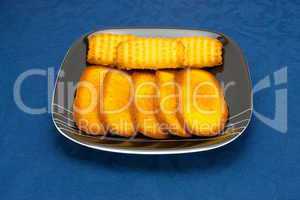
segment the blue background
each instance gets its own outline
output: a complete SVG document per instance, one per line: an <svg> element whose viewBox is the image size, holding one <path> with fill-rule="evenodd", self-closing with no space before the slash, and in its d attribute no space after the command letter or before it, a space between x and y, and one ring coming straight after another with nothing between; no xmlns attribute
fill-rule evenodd
<svg viewBox="0 0 300 200"><path fill-rule="evenodd" d="M101 1L31 1L1 0L0 5L0 55L1 69L0 90L2 94L0 98L0 199L60 199L65 198L74 199L95 198L108 200L117 198L122 200L138 198L145 199L258 199L300 199L300 153L299 104L299 90L300 14L300 3L296 1L173 1L124 1L105 0ZM34 68L45 69L52 66L57 71L66 51L73 41L84 33L114 26L120 27L135 26L148 26L202 28L223 32L233 38L243 50L248 61L254 85L264 77L283 67L288 65L288 83L279 87L288 89L288 132L283 134L271 128L254 117L244 135L231 144L219 149L207 152L184 155L162 156L147 156L125 155L96 151L74 144L58 134L53 125L50 114L30 115L23 112L17 107L13 99L13 86L16 79L22 72ZM26 105L34 107L46 106L48 101L46 76L33 76L25 80L22 86L22 97ZM274 114L274 92L277 86L269 88L254 95L254 109L271 118Z"/></svg>

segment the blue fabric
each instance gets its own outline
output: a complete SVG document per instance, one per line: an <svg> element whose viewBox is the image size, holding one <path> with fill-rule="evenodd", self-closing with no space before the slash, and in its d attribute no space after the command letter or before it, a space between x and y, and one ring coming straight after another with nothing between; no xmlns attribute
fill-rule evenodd
<svg viewBox="0 0 300 200"><path fill-rule="evenodd" d="M0 4L0 36L1 46L0 50L1 70L0 88L2 93L0 100L0 199L91 199L95 198L108 200L113 199L175 199L300 199L300 157L299 98L300 32L300 5L298 1L240 1L236 0L224 1L176 1L172 0L130 1L114 0L92 1L46 1L2 0ZM283 67L288 65L288 83L279 87L288 89L288 132L283 134L273 129L254 116L243 136L231 144L219 149L207 152L184 155L162 156L146 156L124 155L91 150L72 143L60 135L53 126L50 114L30 115L22 112L13 101L13 88L16 78L24 71L34 68L46 70L50 67L55 67L56 73L68 48L75 39L88 32L109 27L126 27L128 26L149 26L199 28L215 30L231 36L242 48L247 58L254 85L264 77ZM34 107L46 106L48 101L46 76L32 76L24 81L22 88L22 97L25 104ZM273 86L254 95L254 106L257 111L271 118L274 114L274 92L277 87Z"/></svg>

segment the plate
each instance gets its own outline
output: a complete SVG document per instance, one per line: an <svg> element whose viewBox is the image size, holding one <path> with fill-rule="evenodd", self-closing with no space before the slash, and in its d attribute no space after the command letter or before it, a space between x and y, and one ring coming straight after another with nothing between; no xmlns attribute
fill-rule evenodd
<svg viewBox="0 0 300 200"><path fill-rule="evenodd" d="M247 127L250 121L252 113L252 89L250 76L247 64L241 50L235 42L227 36L223 34L205 30L145 28L124 28L119 29L108 29L86 34L74 42L66 54L59 71L56 81L52 102L52 116L54 125L61 134L67 138L81 145L95 149L113 152L135 154L173 154L197 152L211 150L225 145L231 142L240 136ZM216 78L220 81L224 88L225 96L229 109L229 119L225 129L219 136L204 138L199 137L191 138L173 138L162 140L158 140L147 138L140 136L131 139L112 136L91 136L87 135L78 129L73 121L72 112L72 105L76 89L76 85L84 68L86 67L87 37L91 34L102 32L120 34L134 34L139 36L164 37L199 36L206 36L219 39L223 44L223 65L214 68L206 69L216 75Z"/></svg>

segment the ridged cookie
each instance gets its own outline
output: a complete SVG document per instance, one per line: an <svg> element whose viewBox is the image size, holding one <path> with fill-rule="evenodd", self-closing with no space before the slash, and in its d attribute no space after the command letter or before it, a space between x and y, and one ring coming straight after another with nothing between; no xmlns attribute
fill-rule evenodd
<svg viewBox="0 0 300 200"><path fill-rule="evenodd" d="M88 48L87 61L92 64L109 65L114 65L115 63L116 55L116 51L117 47L120 43L121 42L134 39L136 37L132 35L120 34L100 33L102 34L94 34L88 37Z"/></svg>
<svg viewBox="0 0 300 200"><path fill-rule="evenodd" d="M183 47L182 43L174 39L166 38L139 38L132 40L123 42L118 46L117 51L117 56L116 61L118 68L123 69L150 69L173 68L177 68L181 66L183 59L184 45Z"/></svg>
<svg viewBox="0 0 300 200"><path fill-rule="evenodd" d="M195 36L196 37L186 37L178 38L178 41L182 42L182 43L184 47L183 62L183 66L188 67L195 67L199 68L204 67L209 67L216 66L222 64L222 43L218 40L214 38L198 36L199 37Z"/></svg>

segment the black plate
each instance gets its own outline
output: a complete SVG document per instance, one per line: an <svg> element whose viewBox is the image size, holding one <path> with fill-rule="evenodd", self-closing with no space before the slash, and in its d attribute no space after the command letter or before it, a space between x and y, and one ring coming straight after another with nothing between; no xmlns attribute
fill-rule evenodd
<svg viewBox="0 0 300 200"><path fill-rule="evenodd" d="M132 29L110 29L97 32L105 32L121 34L134 34L140 36L158 36L167 37L190 36L207 36L220 39L224 45L223 54L223 65L215 68L207 69L216 75L217 79L225 86L225 96L229 109L229 119L225 131L219 136L208 138L172 138L164 140L156 140L142 137L142 136L130 139L112 136L100 137L102 136L90 136L78 130L73 120L72 113L72 107L75 91L75 87L83 70L86 66L87 37L89 34L82 37L74 43L68 51L61 66L56 82L52 105L52 115L54 124L60 133L69 139L77 143L91 148L115 152L125 153L146 154L168 154L185 153L203 151L213 149L227 144L240 136L248 125L250 121L252 113L252 90L250 76L246 62L242 52L235 42L231 39L223 34L201 30L171 29L143 28L136 28Z"/></svg>

